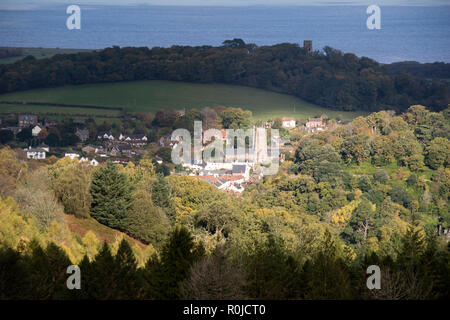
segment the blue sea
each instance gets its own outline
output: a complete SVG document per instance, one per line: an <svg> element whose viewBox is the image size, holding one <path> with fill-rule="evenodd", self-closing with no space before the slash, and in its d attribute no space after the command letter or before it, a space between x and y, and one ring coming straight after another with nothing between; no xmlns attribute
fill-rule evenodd
<svg viewBox="0 0 450 320"><path fill-rule="evenodd" d="M340 50L371 58L384 63L409 60L424 62L444 61L450 63L450 6L432 7L404 7L389 6L381 7L381 30L368 30L365 23L369 15L366 12L367 7L357 6L330 6L274 7L256 6L252 7L154 6L81 6L81 30L68 30L66 26L66 6L59 5L28 10L0 10L0 46L76 48L98 49L115 45L128 46L169 47L173 45L219 45L226 39L241 38L246 42L261 45L269 45L286 42L303 44L303 40L308 39L313 40L313 48L318 51L327 45Z"/></svg>

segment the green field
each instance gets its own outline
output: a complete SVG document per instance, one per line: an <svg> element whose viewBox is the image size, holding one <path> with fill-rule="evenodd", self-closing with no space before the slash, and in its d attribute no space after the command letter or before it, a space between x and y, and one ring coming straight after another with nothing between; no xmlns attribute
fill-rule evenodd
<svg viewBox="0 0 450 320"><path fill-rule="evenodd" d="M311 104L293 96L247 87L218 84L201 84L180 82L158 81L141 81L137 82L126 82L72 86L26 91L0 95L0 101L39 102L116 107L123 108L130 112L138 112L153 113L159 110L166 109L201 108L206 106L213 107L220 105L238 107L252 111L255 119L266 119L278 117L291 117L302 119L324 114L331 118L339 115L345 120L353 119L357 116L366 114L362 112L352 112L334 111ZM18 104L13 106L0 103L0 112L10 111L21 112L52 112L55 107L23 105ZM82 112L94 115L107 114L115 115L118 111L110 110L82 109ZM60 112L69 112L68 108L59 108ZM80 113L77 107L76 113Z"/></svg>
<svg viewBox="0 0 450 320"><path fill-rule="evenodd" d="M115 116L119 117L121 114L121 112L117 110L88 109L79 107L65 107L63 108L55 106L41 106L22 104L2 104L0 101L0 113L8 112L15 113L13 112L41 113L57 114L74 115L82 115L86 114L91 115L95 117L101 117L102 115Z"/></svg>
<svg viewBox="0 0 450 320"><path fill-rule="evenodd" d="M0 60L0 64L6 64L13 63L24 58L29 55L35 57L36 59L49 58L56 54L69 54L81 52L86 51L93 51L86 49L70 49L50 48L22 48L22 55L16 57L2 58Z"/></svg>

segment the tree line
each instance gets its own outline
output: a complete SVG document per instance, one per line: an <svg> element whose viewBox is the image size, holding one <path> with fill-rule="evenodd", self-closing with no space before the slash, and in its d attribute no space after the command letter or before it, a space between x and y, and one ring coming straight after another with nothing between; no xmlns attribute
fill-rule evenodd
<svg viewBox="0 0 450 320"><path fill-rule="evenodd" d="M414 61L405 61L403 62L399 62L393 63L386 65L386 68L394 74L407 73L412 75L418 77L437 80L446 80L450 79L450 63L438 62L421 64L421 63Z"/></svg>
<svg viewBox="0 0 450 320"><path fill-rule="evenodd" d="M330 47L309 54L297 44L284 43L271 46L258 46L234 39L226 41L221 47L203 46L194 47L186 46L173 46L169 48L125 47L121 48L116 46L97 51L72 54L59 54L47 59L39 59L29 56L16 63L0 66L0 94L22 90L77 84L143 80L168 80L204 83L223 83L255 87L293 95L324 107L342 110L359 110L376 111L386 109L403 111L413 104L423 104L436 111L446 108L449 102L449 89L447 85L412 76L408 73L392 74L383 65L366 57L358 57L351 53L344 53Z"/></svg>
<svg viewBox="0 0 450 320"><path fill-rule="evenodd" d="M272 236L262 243L258 243L253 253L244 255L241 260L233 260L226 246L217 247L212 253L206 253L202 243L195 242L190 232L185 227L176 227L158 255L154 255L140 268L127 240L122 240L115 254L111 253L111 248L105 243L91 260L86 254L79 264L81 273L80 288L69 290L66 285L68 276L66 270L72 263L65 252L53 242L44 247L34 240L19 250L6 247L0 248L0 299L31 299L35 300L62 299L83 299L108 300L151 299L162 300L187 299L202 300L261 299L265 300L294 299L387 299L393 300L408 299L449 299L450 279L449 275L450 245L443 251L438 250L433 239L425 240L418 230L411 229L401 240L401 250L396 260L391 257L381 257L374 253L366 253L352 261L339 249L330 232L325 237L312 258L305 261L287 252L282 241ZM366 270L369 265L379 265L381 272L381 289L369 290L366 285Z"/></svg>

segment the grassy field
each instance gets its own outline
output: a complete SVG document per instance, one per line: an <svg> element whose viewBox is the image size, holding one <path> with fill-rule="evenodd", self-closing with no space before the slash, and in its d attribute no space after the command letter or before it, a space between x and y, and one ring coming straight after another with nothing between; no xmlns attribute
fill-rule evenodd
<svg viewBox="0 0 450 320"><path fill-rule="evenodd" d="M120 116L120 111L116 110L89 109L84 108L70 107L66 107L62 108L57 106L43 106L16 104L2 104L0 101L0 112L31 112L29 113L37 112L54 113L52 114L76 115L87 114L91 115L95 117L101 117L102 115L115 116Z"/></svg>
<svg viewBox="0 0 450 320"><path fill-rule="evenodd" d="M69 49L49 48L22 48L22 55L16 57L2 58L0 60L0 64L6 64L13 63L24 58L29 55L35 57L36 59L49 58L56 54L67 54L76 53L84 51L93 51L86 49Z"/></svg>
<svg viewBox="0 0 450 320"><path fill-rule="evenodd" d="M214 107L220 105L245 108L252 111L255 119L266 119L278 117L291 117L302 119L324 114L331 118L339 115L345 120L349 120L366 113L360 112L354 112L332 111L306 102L293 96L275 93L268 91L246 87L218 84L200 84L180 82L158 81L140 81L138 82L125 82L106 84L97 84L72 86L17 92L0 96L0 101L37 102L118 107L124 108L130 112L142 112L153 113L159 110L166 109L201 108L207 106ZM27 112L49 112L51 107L41 106L23 106L19 104L15 108L15 112L22 112L22 107ZM0 112L12 109L7 104L0 104ZM84 109L84 113L98 114L99 110L91 109ZM114 110L100 110L100 114L107 114L118 113ZM65 108L60 111L66 112Z"/></svg>

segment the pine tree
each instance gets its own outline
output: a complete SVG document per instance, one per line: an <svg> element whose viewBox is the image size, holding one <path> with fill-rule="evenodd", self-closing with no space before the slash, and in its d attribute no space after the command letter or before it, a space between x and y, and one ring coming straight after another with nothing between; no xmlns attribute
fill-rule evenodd
<svg viewBox="0 0 450 320"><path fill-rule="evenodd" d="M132 203L131 188L129 181L125 174L119 172L114 164L108 162L107 166L99 169L94 175L91 186L90 191L92 197L91 210L91 216L101 223L113 228L122 229L123 225L123 222Z"/></svg>
<svg viewBox="0 0 450 320"><path fill-rule="evenodd" d="M403 246L398 258L399 267L401 271L404 283L406 284L405 289L405 299L428 299L432 289L432 282L430 273L427 267L429 264L432 254L433 249L430 245L429 252L427 252L427 244L423 230L417 225L418 224L409 228L402 240ZM428 253L428 258L425 254Z"/></svg>
<svg viewBox="0 0 450 320"><path fill-rule="evenodd" d="M167 181L164 177L163 175L159 174L158 179L154 182L152 190L152 198L154 205L163 208L167 208L170 206L170 202L171 190L169 185Z"/></svg>
<svg viewBox="0 0 450 320"><path fill-rule="evenodd" d="M202 245L196 245L193 240L192 236L186 228L182 227L177 227L172 233L168 241L162 250L160 259L152 258L147 263L145 272L148 283L148 294L151 298L162 299L178 299L180 296L179 287L180 283L188 277L192 264L204 256L204 249Z"/></svg>
<svg viewBox="0 0 450 320"><path fill-rule="evenodd" d="M10 248L0 248L0 300L11 299L24 299L29 298L27 289L28 287L28 276L24 260L20 253Z"/></svg>
<svg viewBox="0 0 450 320"><path fill-rule="evenodd" d="M255 252L250 258L247 266L248 270L248 292L251 297L259 299L290 299L296 297L296 285L298 278L296 263L293 257L286 252L284 241L270 233L266 242L258 244Z"/></svg>
<svg viewBox="0 0 450 320"><path fill-rule="evenodd" d="M115 260L111 253L109 246L105 242L102 248L93 261L90 266L88 278L89 282L84 284L87 290L89 299L101 300L116 299L118 290L117 288ZM83 277L83 270L82 275Z"/></svg>
<svg viewBox="0 0 450 320"><path fill-rule="evenodd" d="M120 243L117 253L115 257L115 270L117 286L117 292L116 299L135 299L139 297L142 291L142 283L140 279L139 275L137 271L137 264L135 256L128 242L124 238Z"/></svg>
<svg viewBox="0 0 450 320"><path fill-rule="evenodd" d="M32 293L32 299L60 299L66 297L68 291L66 285L67 276L66 271L68 266L72 264L64 251L54 243L49 243L45 250L41 248L38 244L32 244L33 248L31 248L32 252L28 262L29 270L29 283Z"/></svg>
<svg viewBox="0 0 450 320"><path fill-rule="evenodd" d="M71 300L78 300L91 299L94 298L90 296L90 290L92 286L92 281L91 277L92 273L91 268L91 263L87 254L86 254L78 265L80 269L81 275L81 288L76 290L71 290L72 292Z"/></svg>

